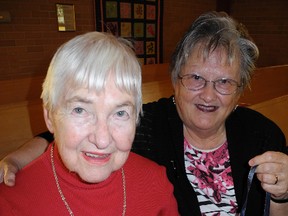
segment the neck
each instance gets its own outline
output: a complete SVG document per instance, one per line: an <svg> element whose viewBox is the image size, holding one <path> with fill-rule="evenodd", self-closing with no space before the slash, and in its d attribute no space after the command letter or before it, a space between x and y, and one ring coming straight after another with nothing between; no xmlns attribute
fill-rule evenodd
<svg viewBox="0 0 288 216"><path fill-rule="evenodd" d="M54 158L55 155L59 155L56 153L58 152L54 152L54 143L50 148L50 157L52 170L56 186L62 201L68 212L70 216L74 216L74 214L71 208L70 207L69 203L66 199L64 192L62 190L57 173L55 162L55 160L53 159L57 158L56 160L58 159L57 156ZM124 168L122 166L121 170L122 180L123 198L123 203L122 216L125 216L126 212L127 205L126 196L126 184ZM58 170L59 168L61 166L58 166ZM94 185L98 185L96 184L91 184ZM57 151L57 147L56 150Z"/></svg>
<svg viewBox="0 0 288 216"><path fill-rule="evenodd" d="M206 130L189 129L184 124L184 136L190 145L191 145L199 149L206 150L208 150L216 148L223 144L226 140L226 132L225 127L222 127L217 130L210 131Z"/></svg>

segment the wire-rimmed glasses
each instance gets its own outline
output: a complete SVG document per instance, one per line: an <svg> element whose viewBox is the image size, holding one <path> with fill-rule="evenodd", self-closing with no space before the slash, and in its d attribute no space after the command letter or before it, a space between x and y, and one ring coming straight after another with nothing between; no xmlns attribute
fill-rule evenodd
<svg viewBox="0 0 288 216"><path fill-rule="evenodd" d="M206 80L206 79L198 75L194 74L187 74L183 76L178 75L178 79L180 79L182 84L186 89L194 91L197 91L203 88L207 85L207 81L213 83L213 86L216 91L222 95L230 95L236 92L239 87L240 89L241 85L236 81L231 79L225 78L218 79L213 81Z"/></svg>

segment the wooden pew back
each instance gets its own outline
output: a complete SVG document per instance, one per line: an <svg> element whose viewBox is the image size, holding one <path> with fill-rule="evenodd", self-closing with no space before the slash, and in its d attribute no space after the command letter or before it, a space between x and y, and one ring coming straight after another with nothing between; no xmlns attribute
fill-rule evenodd
<svg viewBox="0 0 288 216"><path fill-rule="evenodd" d="M174 94L173 93L173 89L169 73L169 65L167 62L166 64L148 65L144 65L142 68L142 85L143 103L147 103L149 102L158 100L160 98L165 97L169 97Z"/></svg>
<svg viewBox="0 0 288 216"><path fill-rule="evenodd" d="M249 106L249 108L256 110L264 115L276 123L281 129L285 135L286 139L287 142L288 140L288 94L282 96L265 101Z"/></svg>
<svg viewBox="0 0 288 216"><path fill-rule="evenodd" d="M278 66L273 66L269 67L257 68L251 82L251 89L246 89L240 100L240 102L250 105L256 104L265 101L288 94L288 65L282 65Z"/></svg>
<svg viewBox="0 0 288 216"><path fill-rule="evenodd" d="M44 121L42 111L42 103L40 99L41 87L44 77L33 77L14 80L6 80L0 81L0 117L2 124L0 124L0 159L2 157L39 133L47 130ZM252 83L252 91L246 90L243 96L241 97L240 102L251 107L261 112L276 122L282 129L288 138L287 96L288 94L288 64L281 66L261 68L256 70ZM169 64L160 64L158 65L147 65L143 66L143 82L142 87L144 103L157 100L162 97L168 97L173 94L173 90L168 70Z"/></svg>

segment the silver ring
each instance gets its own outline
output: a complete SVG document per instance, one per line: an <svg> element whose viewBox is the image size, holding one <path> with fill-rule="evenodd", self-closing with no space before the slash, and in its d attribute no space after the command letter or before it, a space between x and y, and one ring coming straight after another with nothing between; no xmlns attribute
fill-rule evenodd
<svg viewBox="0 0 288 216"><path fill-rule="evenodd" d="M278 182L278 177L279 176L275 175L275 181L274 185L276 185Z"/></svg>

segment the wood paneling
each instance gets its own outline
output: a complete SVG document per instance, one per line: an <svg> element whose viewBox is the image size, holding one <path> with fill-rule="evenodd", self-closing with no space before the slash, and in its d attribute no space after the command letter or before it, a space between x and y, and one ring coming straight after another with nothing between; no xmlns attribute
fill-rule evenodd
<svg viewBox="0 0 288 216"><path fill-rule="evenodd" d="M39 98L41 93L41 87L44 77L30 77L32 78L19 79L12 81L0 81L0 117L1 121L0 128L0 158L12 151L37 134L47 130L44 121L42 111L42 103ZM288 122L288 64L281 66L260 68L256 70L252 83L252 91L247 90L241 99L240 102L262 113L276 122L285 133L287 138ZM143 98L144 103L157 100L162 97L168 97L173 94L173 90L168 70L169 64L161 64L157 65L147 65L143 66L143 82L142 86Z"/></svg>

